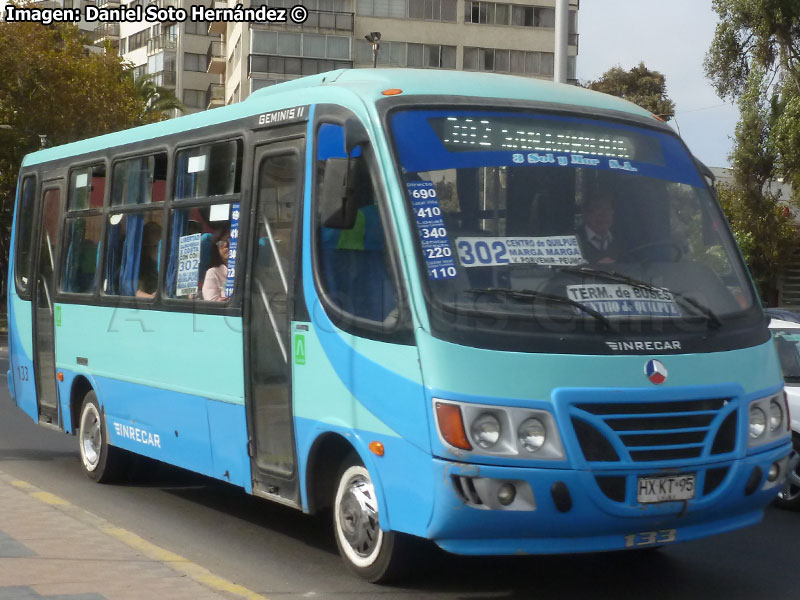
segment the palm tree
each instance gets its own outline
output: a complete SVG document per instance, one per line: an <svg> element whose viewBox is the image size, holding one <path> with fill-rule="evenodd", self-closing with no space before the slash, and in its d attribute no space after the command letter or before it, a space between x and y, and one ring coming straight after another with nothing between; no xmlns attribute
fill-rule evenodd
<svg viewBox="0 0 800 600"><path fill-rule="evenodd" d="M136 120L138 125L161 121L170 117L169 112L175 109L186 112L186 106L177 98L172 90L157 85L153 80L152 75L144 75L134 80L136 97L142 102L142 111Z"/></svg>

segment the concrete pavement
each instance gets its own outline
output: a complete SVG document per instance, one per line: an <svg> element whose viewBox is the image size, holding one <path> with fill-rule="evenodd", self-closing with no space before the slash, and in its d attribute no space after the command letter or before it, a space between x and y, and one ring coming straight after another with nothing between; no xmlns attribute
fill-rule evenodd
<svg viewBox="0 0 800 600"><path fill-rule="evenodd" d="M183 557L148 542L140 537L78 507L51 493L19 480L0 470L0 600L137 600L153 598L159 600L182 600L265 599L265 597L216 575ZM7 335L0 331L0 361L8 358Z"/></svg>
<svg viewBox="0 0 800 600"><path fill-rule="evenodd" d="M178 555L153 545L135 534L120 528L56 496L0 471L0 600L137 600L151 598L162 600L216 600L236 598L260 599L264 597L220 577Z"/></svg>

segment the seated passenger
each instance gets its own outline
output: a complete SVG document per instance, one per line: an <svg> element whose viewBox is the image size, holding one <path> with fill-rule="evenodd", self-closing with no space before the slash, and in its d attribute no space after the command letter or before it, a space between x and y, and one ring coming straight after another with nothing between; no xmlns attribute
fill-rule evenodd
<svg viewBox="0 0 800 600"><path fill-rule="evenodd" d="M227 270L229 251L229 243L230 233L228 227L215 234L211 245L209 267L205 274L202 292L202 296L204 300L220 301L225 301L229 298L224 295L227 276Z"/></svg>
<svg viewBox="0 0 800 600"><path fill-rule="evenodd" d="M150 298L154 298L156 293L158 283L159 261L159 247L161 239L162 226L157 222L152 221L145 224L143 228L142 239L142 247L138 282L138 286L135 297Z"/></svg>

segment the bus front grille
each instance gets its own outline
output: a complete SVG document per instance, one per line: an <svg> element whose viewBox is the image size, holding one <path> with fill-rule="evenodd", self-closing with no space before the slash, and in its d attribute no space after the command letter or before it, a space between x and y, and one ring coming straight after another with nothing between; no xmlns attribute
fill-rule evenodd
<svg viewBox="0 0 800 600"><path fill-rule="evenodd" d="M737 418L728 398L641 402L582 402L571 405L571 420L575 434L585 459L590 462L645 462L683 460L733 452L736 440Z"/></svg>

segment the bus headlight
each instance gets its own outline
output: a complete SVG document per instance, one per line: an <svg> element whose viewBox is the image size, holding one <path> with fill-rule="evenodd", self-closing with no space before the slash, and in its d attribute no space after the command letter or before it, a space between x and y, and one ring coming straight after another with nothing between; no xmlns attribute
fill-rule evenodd
<svg viewBox="0 0 800 600"><path fill-rule="evenodd" d="M533 453L539 450L544 444L546 440L546 431L545 427L539 419L535 418L529 418L522 423L518 430L518 437L520 445L528 452Z"/></svg>
<svg viewBox="0 0 800 600"><path fill-rule="evenodd" d="M483 413L473 421L470 429L472 438L476 445L484 449L488 449L496 445L500 438L501 432L501 426L499 421L492 413Z"/></svg>
<svg viewBox="0 0 800 600"><path fill-rule="evenodd" d="M784 440L790 433L788 406L782 393L779 393L752 401L749 405L748 440L748 447L753 447Z"/></svg>
<svg viewBox="0 0 800 600"><path fill-rule="evenodd" d="M769 416L768 423L770 433L776 430L783 424L783 409L778 401L774 398L770 401L769 410Z"/></svg>
<svg viewBox="0 0 800 600"><path fill-rule="evenodd" d="M763 410L757 406L751 406L749 420L749 436L752 441L759 438L765 433L767 419Z"/></svg>
<svg viewBox="0 0 800 600"><path fill-rule="evenodd" d="M462 460L467 456L489 456L544 461L565 460L566 456L554 415L546 408L532 408L482 404L433 398L432 406L439 440L449 452L456 455ZM540 406L547 404L539 401Z"/></svg>

